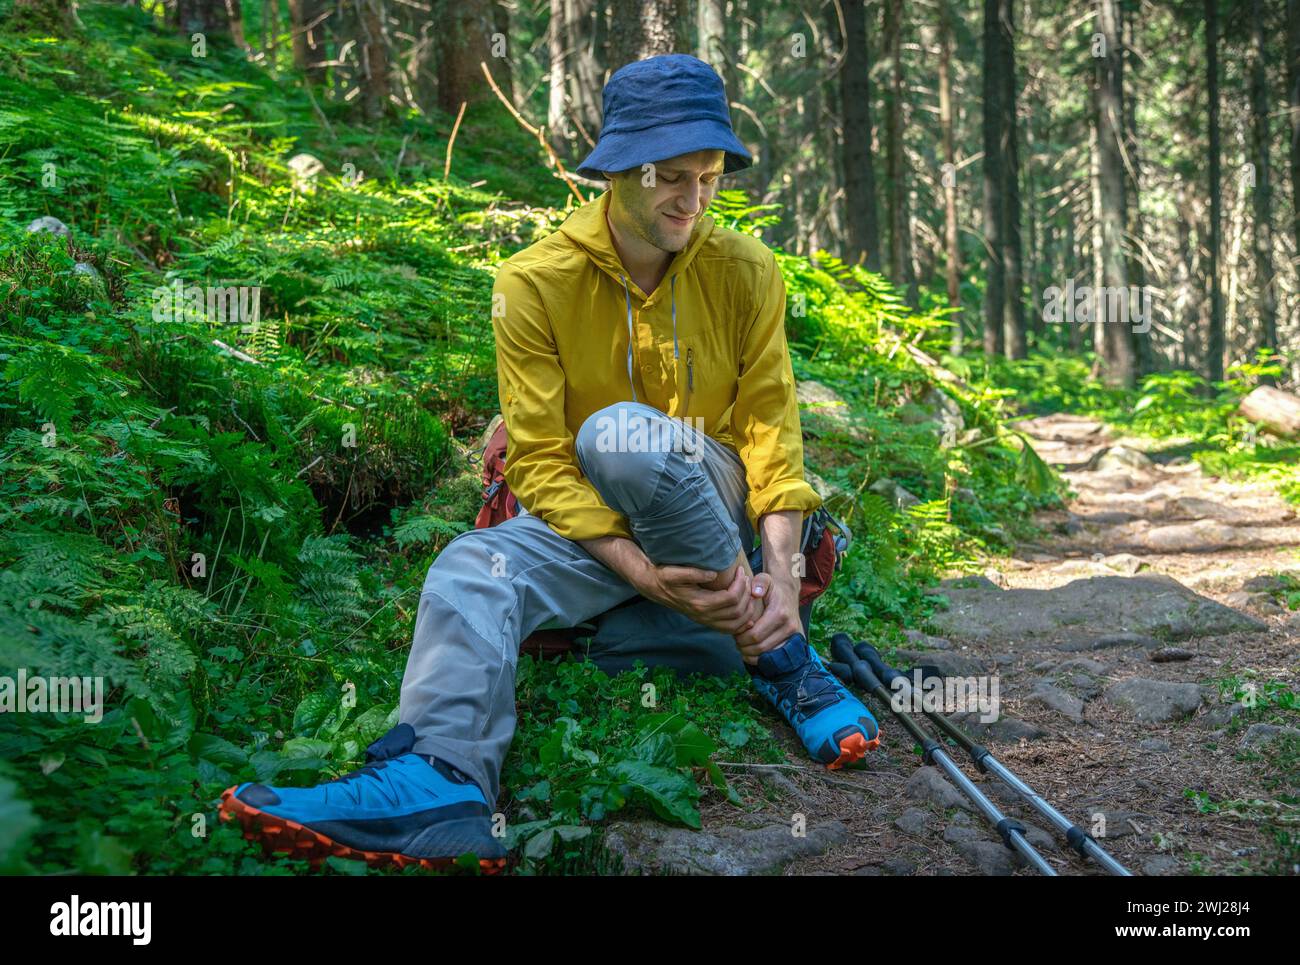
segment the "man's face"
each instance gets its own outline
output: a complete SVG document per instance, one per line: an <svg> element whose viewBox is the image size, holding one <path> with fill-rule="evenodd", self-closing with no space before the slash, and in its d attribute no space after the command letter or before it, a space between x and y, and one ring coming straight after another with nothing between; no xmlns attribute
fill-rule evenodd
<svg viewBox="0 0 1300 965"><path fill-rule="evenodd" d="M644 241L666 252L676 252L685 248L696 223L713 199L724 167L724 151L707 150L682 155L655 163L650 170L634 169L613 175L611 181L613 194L612 201L626 217L620 218Z"/></svg>

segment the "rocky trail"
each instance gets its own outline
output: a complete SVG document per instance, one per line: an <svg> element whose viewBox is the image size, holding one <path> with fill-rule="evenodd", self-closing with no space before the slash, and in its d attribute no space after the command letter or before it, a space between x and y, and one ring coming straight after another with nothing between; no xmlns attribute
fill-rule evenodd
<svg viewBox="0 0 1300 965"><path fill-rule="evenodd" d="M1300 573L1300 516L1265 486L1214 479L1186 458L1143 448L1093 420L1056 414L1020 423L1042 456L1060 469L1075 493L1064 508L1041 516L1044 537L980 576L948 580L936 589L947 601L924 633L909 631L915 649L901 652L896 663L936 665L945 675L984 677L998 684L1000 717L983 724L977 711L953 717L1068 817L1084 826L1134 874L1299 874L1300 732L1295 711L1284 709L1300 688L1300 615L1281 606L1279 573ZM614 823L606 843L632 869L693 873L976 874L1032 874L936 768L919 766L897 723L882 715L884 746L863 768L830 773L809 763L727 769L748 810L742 814L724 800L704 807L700 833L648 822ZM1061 874L1104 873L1068 851L1043 819L953 748L953 758L1005 812L1030 826L1029 839ZM784 735L792 763L802 757L792 735Z"/></svg>

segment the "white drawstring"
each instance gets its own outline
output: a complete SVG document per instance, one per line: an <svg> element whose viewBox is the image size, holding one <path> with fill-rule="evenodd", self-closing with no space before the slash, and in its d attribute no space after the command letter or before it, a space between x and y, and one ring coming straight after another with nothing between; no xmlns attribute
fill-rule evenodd
<svg viewBox="0 0 1300 965"><path fill-rule="evenodd" d="M629 341L627 353L627 371L634 402L638 401L633 380L633 351L632 347L634 338L632 319L632 309L628 284L625 276L619 275L624 288ZM677 333L675 293L676 274L670 280L670 296L674 346L674 360L680 357Z"/></svg>
<svg viewBox="0 0 1300 965"><path fill-rule="evenodd" d="M674 274L670 280L670 295L674 342L674 359L679 358L676 319L675 290L675 285L676 275Z"/></svg>
<svg viewBox="0 0 1300 965"><path fill-rule="evenodd" d="M633 369L632 362L633 352L632 347L633 341L632 310L629 291L626 278L620 275L625 291L625 299L627 310L627 323L629 342L627 352L627 371L634 402L638 401L633 380Z"/></svg>

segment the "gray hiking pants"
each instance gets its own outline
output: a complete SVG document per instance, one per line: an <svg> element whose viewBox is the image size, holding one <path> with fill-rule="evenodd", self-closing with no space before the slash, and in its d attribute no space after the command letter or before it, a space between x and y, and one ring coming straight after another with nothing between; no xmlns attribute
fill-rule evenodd
<svg viewBox="0 0 1300 965"><path fill-rule="evenodd" d="M492 805L499 791L500 770L515 731L515 676L520 643L537 629L575 627L637 595L635 589L576 542L558 535L543 520L525 512L501 524L460 534L447 544L428 571L419 603L412 647L401 688L399 721L413 726L416 752L441 758L474 778ZM579 465L608 506L627 517L634 538L652 562L724 571L742 549L749 555L755 538L744 508L748 489L743 465L737 453L685 422L670 418L646 404L623 402L598 411L586 420L574 442ZM745 671L732 637L697 624L682 614L647 600L615 611L601 621L586 656L610 673L630 668L638 657L648 665L666 664L680 671L725 674ZM610 450L606 418L634 430L639 419L657 451L627 451L643 446L622 444Z"/></svg>

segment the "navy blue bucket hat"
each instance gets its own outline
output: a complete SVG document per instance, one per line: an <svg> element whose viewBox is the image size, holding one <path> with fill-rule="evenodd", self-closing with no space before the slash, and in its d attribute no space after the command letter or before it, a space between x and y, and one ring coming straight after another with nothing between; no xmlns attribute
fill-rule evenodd
<svg viewBox="0 0 1300 965"><path fill-rule="evenodd" d="M724 174L748 168L753 158L733 132L723 82L714 69L697 57L670 53L631 63L614 72L603 91L603 125L596 147L578 168L578 175L601 180L604 171L616 172L637 168L644 164L703 150L724 150Z"/></svg>

